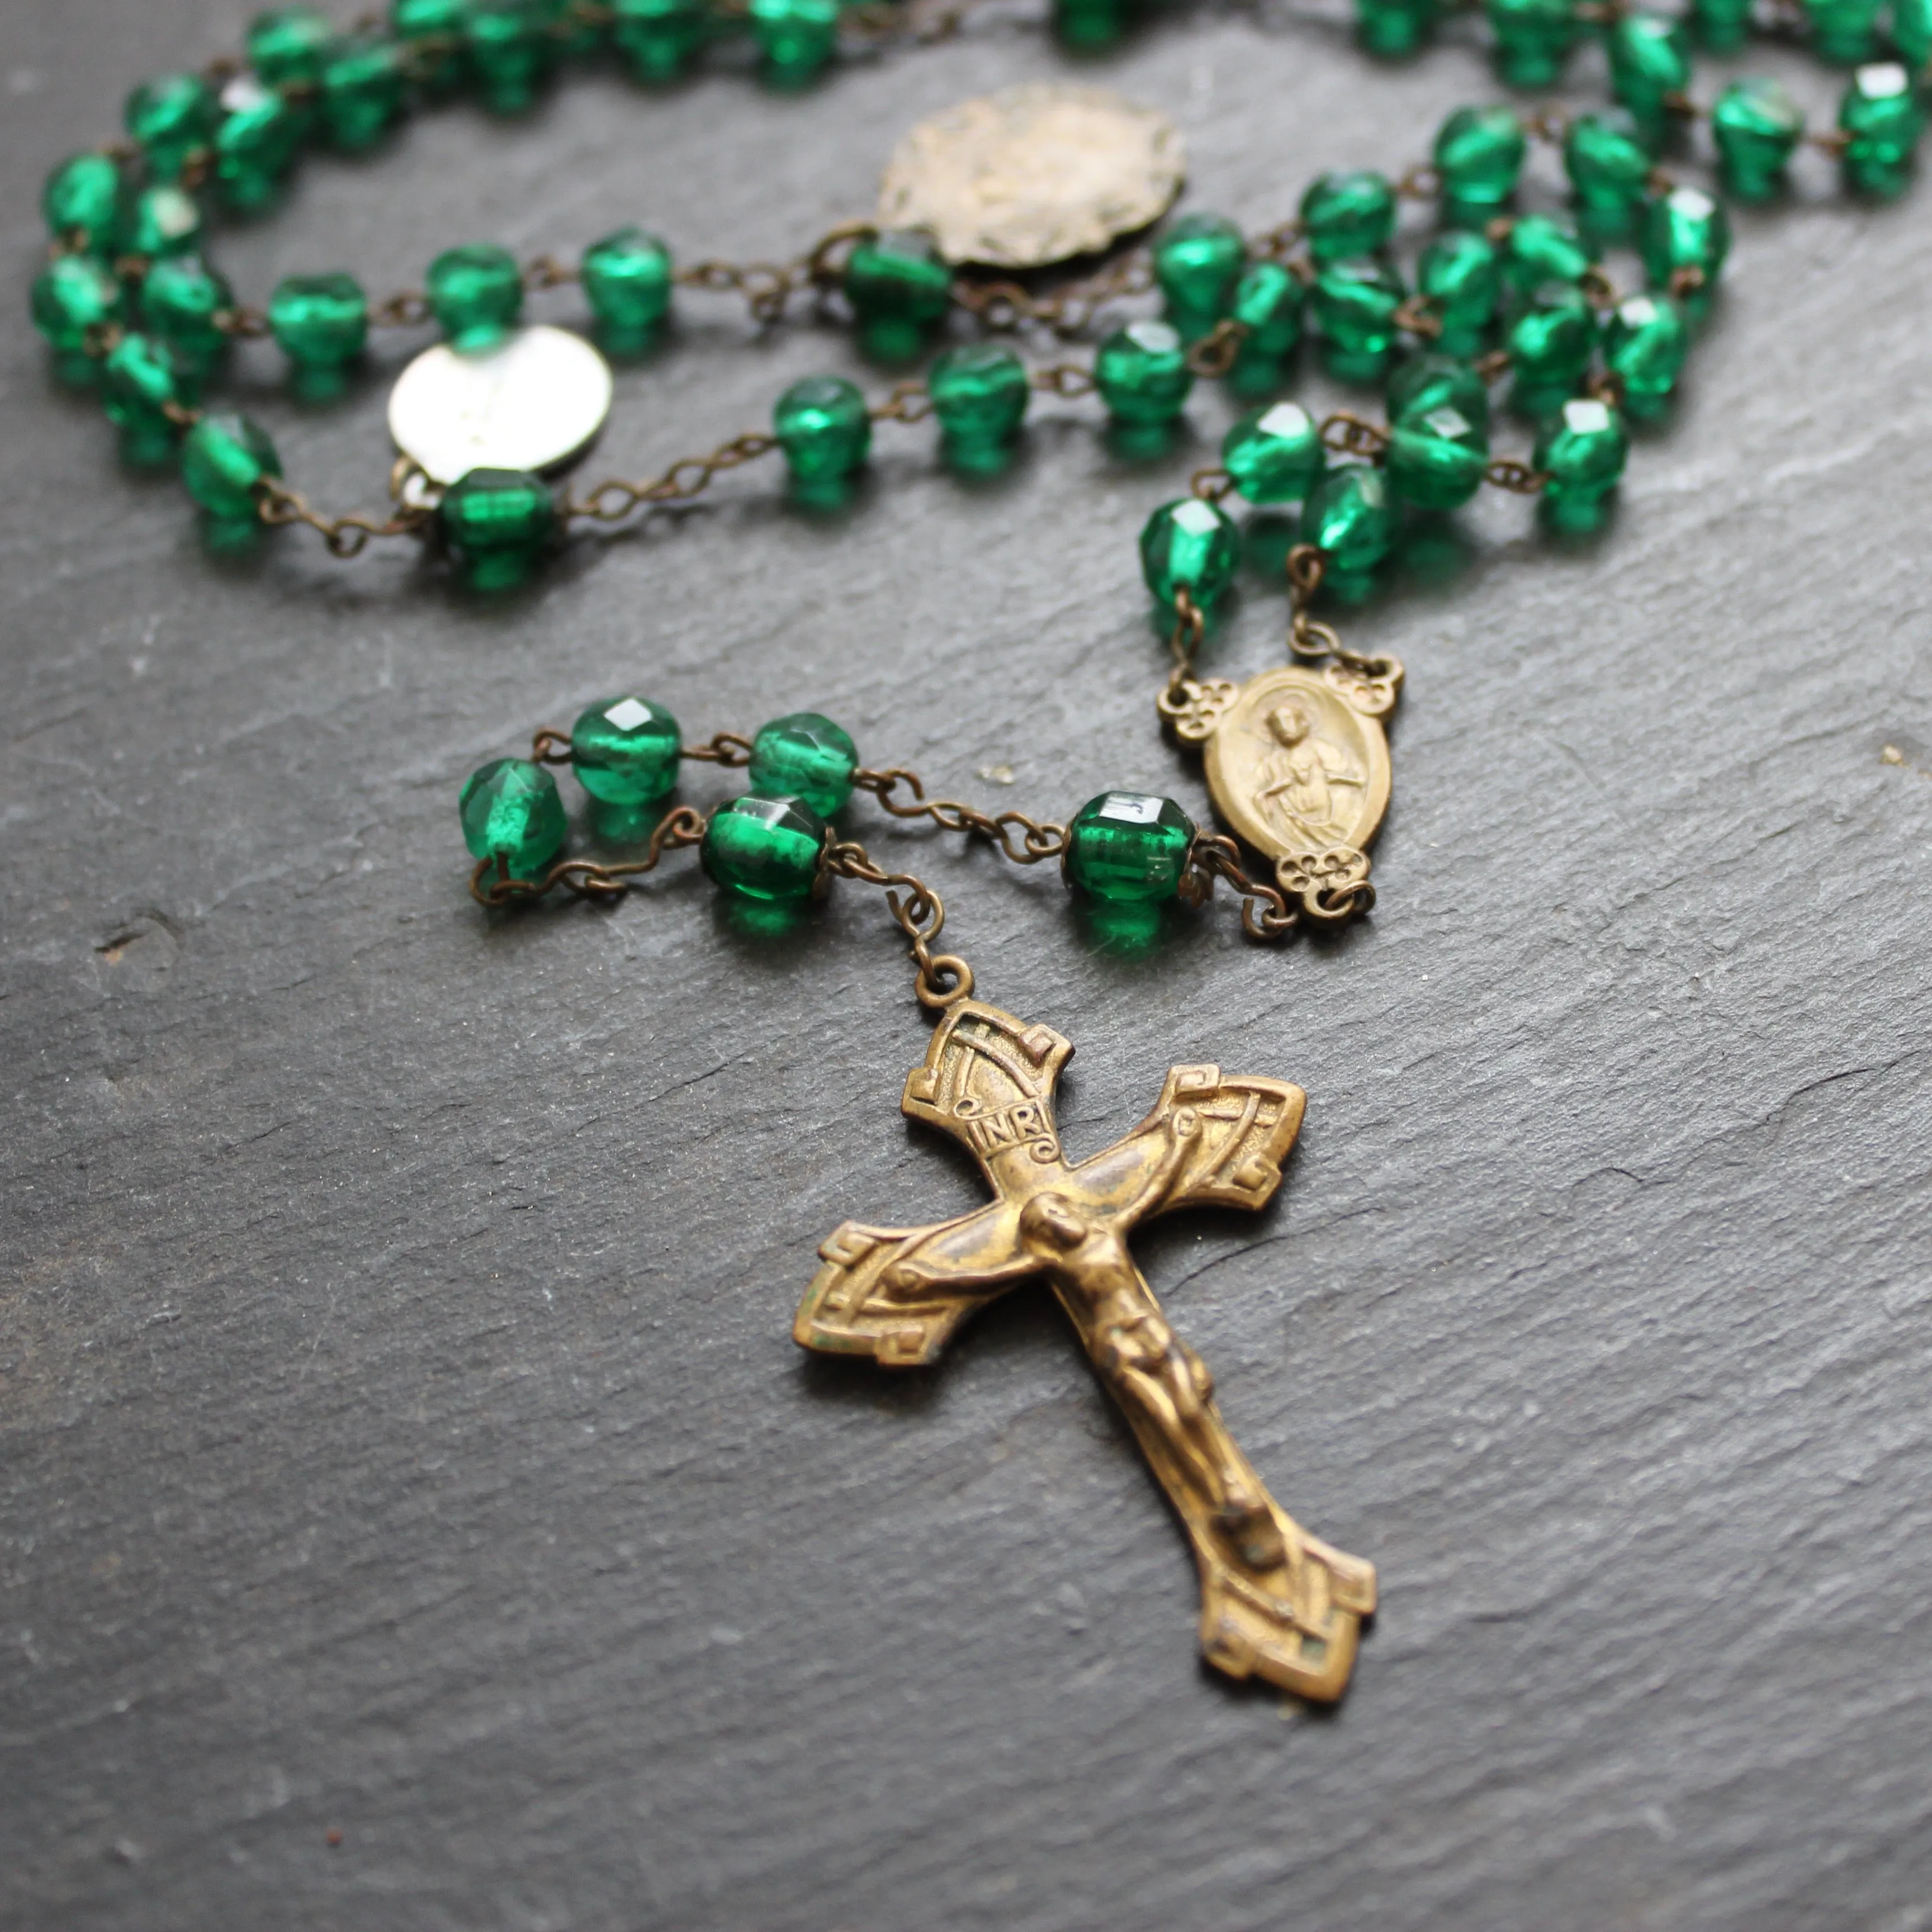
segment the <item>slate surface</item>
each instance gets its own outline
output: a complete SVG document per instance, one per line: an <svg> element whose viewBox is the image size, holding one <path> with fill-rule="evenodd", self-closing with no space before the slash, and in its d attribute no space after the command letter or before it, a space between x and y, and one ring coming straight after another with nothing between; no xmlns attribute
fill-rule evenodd
<svg viewBox="0 0 1932 1932"><path fill-rule="evenodd" d="M923 431L883 436L861 500L829 522L748 473L675 529L583 545L530 595L490 609L454 596L405 546L351 567L298 536L250 564L202 555L173 482L118 474L104 427L52 386L16 305L0 351L8 754L4 1326L0 1327L0 1920L10 1928L1882 1928L1932 1924L1932 1262L1928 1262L1926 851L1932 833L1924 511L1932 488L1932 278L1923 200L1848 212L1810 165L1798 204L1742 220L1728 292L1668 431L1645 440L1613 528L1560 550L1522 505L1482 509L1459 552L1349 621L1411 670L1373 923L1332 944L1256 950L1222 906L1138 955L1096 942L1056 882L878 822L854 824L934 880L988 996L1072 1034L1077 1150L1138 1118L1171 1060L1286 1075L1312 1100L1280 1208L1261 1223L1181 1220L1140 1245L1178 1323L1213 1365L1243 1444L1286 1504L1381 1568L1384 1606L1340 1714L1231 1689L1198 1667L1184 1549L1071 1340L1042 1298L1003 1306L938 1373L890 1382L796 1354L787 1327L817 1243L847 1214L890 1220L974 1198L966 1174L895 1108L923 1048L901 952L874 898L844 888L804 932L760 940L720 911L689 865L612 911L490 920L465 895L453 800L472 766L590 700L640 687L694 733L809 704L938 784L1045 813L1110 784L1169 790L1199 807L1198 772L1163 746L1132 538L1145 511L1208 457L1228 406L1196 404L1192 442L1148 467L1117 460L1078 405L1042 410L1022 462L966 488L937 471ZM352 263L376 286L406 286L439 246L490 236L564 250L640 215L688 256L779 255L866 204L897 133L958 97L1064 70L1031 30L996 24L794 100L720 75L661 101L580 80L504 130L465 110L424 118L365 164L319 163L284 217L224 239L224 263L259 300L278 274ZM1492 94L1472 38L1410 69L1371 68L1320 20L1177 22L1103 76L1179 116L1197 203L1267 223L1321 166L1401 165L1450 105ZM14 0L0 22L5 250L23 289L40 174L57 154L110 131L123 92L233 44L240 8L199 0ZM792 375L849 365L844 340L806 324L754 341L740 314L694 298L680 339L635 371L595 464L628 474L756 424ZM380 370L352 406L312 419L274 394L275 362L251 352L241 385L300 482L336 506L379 495ZM1257 580L1213 647L1216 668L1258 667L1280 649L1278 594Z"/></svg>

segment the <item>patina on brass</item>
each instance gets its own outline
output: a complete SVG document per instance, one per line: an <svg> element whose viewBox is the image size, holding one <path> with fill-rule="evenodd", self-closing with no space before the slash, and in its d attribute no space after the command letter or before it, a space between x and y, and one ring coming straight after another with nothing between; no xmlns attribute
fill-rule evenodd
<svg viewBox="0 0 1932 1932"><path fill-rule="evenodd" d="M1256 1675L1312 1700L1337 1699L1351 1674L1360 1619L1375 1607L1374 1568L1307 1535L1273 1500L1222 1423L1205 1364L1172 1330L1130 1254L1127 1238L1143 1219L1190 1205L1260 1208L1274 1194L1304 1110L1302 1090L1274 1079L1227 1077L1213 1065L1172 1068L1154 1112L1126 1138L1078 1166L1066 1162L1054 1120L1052 1093L1072 1045L1053 1030L969 999L951 1005L904 1092L903 1111L950 1132L974 1153L998 1198L992 1205L936 1226L907 1230L844 1223L820 1248L824 1264L799 1310L794 1334L802 1346L907 1368L931 1364L966 1317L1023 1280L1044 1274L1079 1334L1096 1371L1122 1408L1191 1540L1202 1579L1202 1648L1210 1663L1236 1678Z"/></svg>
<svg viewBox="0 0 1932 1932"><path fill-rule="evenodd" d="M928 228L947 260L1024 270L1099 250L1156 220L1172 202L1184 178L1184 144L1178 128L1166 116L1098 88L1033 83L968 100L915 126L903 138L891 158L881 187L879 218L881 226Z"/></svg>

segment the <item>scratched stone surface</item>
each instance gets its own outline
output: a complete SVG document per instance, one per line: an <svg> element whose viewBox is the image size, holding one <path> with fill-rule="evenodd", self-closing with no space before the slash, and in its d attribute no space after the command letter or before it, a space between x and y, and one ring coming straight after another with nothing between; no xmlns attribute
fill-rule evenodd
<svg viewBox="0 0 1932 1932"><path fill-rule="evenodd" d="M1007 476L970 487L935 466L927 430L888 428L858 498L840 514L789 506L767 470L728 479L702 511L584 542L529 592L491 606L454 594L406 544L332 562L290 532L247 560L200 549L177 484L120 473L86 398L58 392L22 316L40 174L111 130L123 93L235 44L231 0L13 0L4 15L4 1302L0 1302L0 1921L22 1929L1548 1928L1906 1931L1932 1922L1932 843L1925 506L1932 490L1932 251L1922 200L1849 211L1810 157L1791 205L1743 217L1727 286L1681 406L1634 460L1611 526L1557 545L1516 499L1486 503L1347 615L1410 669L1373 921L1284 952L1244 942L1225 901L1136 946L1095 932L1056 880L853 813L852 829L932 880L988 996L1076 1040L1065 1116L1076 1154L1138 1119L1174 1061L1300 1081L1312 1096L1277 1206L1174 1220L1140 1242L1147 1271L1218 1379L1235 1433L1286 1504L1380 1569L1383 1606L1337 1713L1228 1687L1196 1658L1195 1582L1174 1527L1056 1312L1034 1292L968 1330L944 1366L895 1379L800 1358L788 1334L814 1248L841 1219L932 1219L977 1198L975 1180L895 1102L924 1047L902 949L875 895L844 886L801 927L762 934L723 910L688 862L615 908L486 917L466 896L456 790L466 772L595 697L638 688L670 705L693 734L811 706L845 721L875 761L913 764L953 794L1064 814L1106 787L1169 790L1204 808L1198 769L1163 743L1151 711L1160 663L1132 539L1145 512L1210 458L1232 405L1204 388L1182 446L1143 463L1096 434L1090 405L1052 404ZM974 92L1066 71L1036 30L1016 20L865 63L796 98L722 72L664 98L572 80L525 122L427 113L366 161L317 160L279 218L219 238L246 298L284 272L352 265L373 287L407 287L437 248L487 236L566 253L628 218L661 226L684 257L787 257L870 191L913 118ZM1174 17L1098 76L1179 117L1191 147L1191 205L1279 220L1318 169L1420 153L1437 118L1490 97L1472 33L1414 66L1378 70L1316 16ZM620 377L599 472L645 474L758 424L778 388L826 368L862 374L847 338L803 317L755 335L722 298L690 298L674 340ZM250 349L235 390L280 437L292 476L320 502L379 501L382 394L418 336L387 339L344 406L307 415L277 392L277 359ZM1210 645L1210 668L1274 661L1283 619L1277 589L1253 576ZM1792 68L1822 114L1836 84Z"/></svg>

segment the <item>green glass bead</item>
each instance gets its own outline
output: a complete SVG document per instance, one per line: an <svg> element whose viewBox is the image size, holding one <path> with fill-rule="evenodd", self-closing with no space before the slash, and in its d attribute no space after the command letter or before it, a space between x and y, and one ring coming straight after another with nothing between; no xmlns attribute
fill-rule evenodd
<svg viewBox="0 0 1932 1932"><path fill-rule="evenodd" d="M1858 70L1840 104L1838 125L1848 139L1841 158L1845 179L1857 191L1888 198L1903 190L1925 123L1906 69L1894 62L1864 66Z"/></svg>
<svg viewBox="0 0 1932 1932"><path fill-rule="evenodd" d="M1326 456L1317 423L1300 405L1283 400L1258 409L1240 418L1228 432L1221 447L1222 462L1240 494L1250 502L1259 504L1302 500L1326 469Z"/></svg>
<svg viewBox="0 0 1932 1932"><path fill-rule="evenodd" d="M123 293L121 282L104 265L88 255L65 255L53 259L32 284L29 304L34 326L58 354L72 356L85 352L90 332L120 321L123 313Z"/></svg>
<svg viewBox="0 0 1932 1932"><path fill-rule="evenodd" d="M273 442L262 429L245 415L212 412L202 416L184 438L181 455L182 479L188 493L200 508L219 522L254 522L258 515L257 487L266 479L282 475L280 458Z"/></svg>
<svg viewBox="0 0 1932 1932"><path fill-rule="evenodd" d="M554 70L559 51L544 8L535 0L472 0L466 18L467 55L484 104L493 112L506 115L519 114L528 109Z"/></svg>
<svg viewBox="0 0 1932 1932"><path fill-rule="evenodd" d="M1729 52L1744 46L1750 29L1754 0L1690 0L1690 19L1692 31L1700 45L1713 52Z"/></svg>
<svg viewBox="0 0 1932 1932"><path fill-rule="evenodd" d="M1678 20L1652 13L1627 14L1612 26L1606 39L1614 98L1653 133L1661 128L1666 98L1684 94L1691 80L1690 38Z"/></svg>
<svg viewBox="0 0 1932 1932"><path fill-rule="evenodd" d="M124 430L173 434L166 412L168 405L191 406L199 393L194 371L170 344L136 331L124 334L104 359L101 381L104 404L110 420Z"/></svg>
<svg viewBox="0 0 1932 1932"><path fill-rule="evenodd" d="M604 8L601 4L593 8L578 5L574 0L542 0L548 12L548 22L562 53L577 58L596 55L603 46L607 30Z"/></svg>
<svg viewBox="0 0 1932 1932"><path fill-rule="evenodd" d="M1130 24L1130 8L1125 0L1052 0L1051 11L1052 32L1062 46L1077 53L1094 53L1114 46L1124 37Z"/></svg>
<svg viewBox="0 0 1932 1932"><path fill-rule="evenodd" d="M833 484L848 476L863 464L870 451L872 425L865 399L856 387L842 377L824 376L803 379L784 391L775 405L773 433L782 447L794 478L807 485Z"/></svg>
<svg viewBox="0 0 1932 1932"><path fill-rule="evenodd" d="M1650 202L1645 216L1640 247L1652 286L1666 289L1678 271L1696 271L1706 288L1714 284L1728 252L1730 238L1728 217L1720 202L1695 187L1680 186Z"/></svg>
<svg viewBox="0 0 1932 1932"><path fill-rule="evenodd" d="M1397 529L1397 511L1384 472L1358 464L1334 468L1310 494L1303 508L1300 529L1301 539L1322 550L1336 572L1344 577L1363 576L1384 560L1393 547Z"/></svg>
<svg viewBox="0 0 1932 1932"><path fill-rule="evenodd" d="M828 832L824 820L800 799L746 794L713 812L700 844L700 857L705 872L717 884L740 897L760 902L796 902L809 897L814 891Z"/></svg>
<svg viewBox="0 0 1932 1932"><path fill-rule="evenodd" d="M236 304L230 284L197 253L167 256L155 262L142 282L138 307L146 332L172 343L196 369L206 371L226 350L230 340L218 325L217 318Z"/></svg>
<svg viewBox="0 0 1932 1932"><path fill-rule="evenodd" d="M664 83L681 76L705 40L708 14L702 0L614 0L613 38L636 80L647 83Z"/></svg>
<svg viewBox="0 0 1932 1932"><path fill-rule="evenodd" d="M922 230L890 230L866 236L850 252L842 273L841 290L861 322L901 322L925 328L944 318L951 307L952 276L932 236Z"/></svg>
<svg viewBox="0 0 1932 1932"><path fill-rule="evenodd" d="M1502 260L1496 246L1484 235L1456 230L1439 237L1424 250L1418 264L1418 293L1428 298L1442 326L1437 341L1444 350L1455 356L1477 351L1496 316L1502 290Z"/></svg>
<svg viewBox="0 0 1932 1932"><path fill-rule="evenodd" d="M1117 422L1130 425L1150 426L1171 422L1181 413L1195 380L1187 365L1186 344L1178 332L1166 322L1144 320L1130 323L1104 338L1096 351L1094 368L1094 386L1109 415Z"/></svg>
<svg viewBox="0 0 1932 1932"><path fill-rule="evenodd" d="M472 582L483 589L502 588L522 580L550 544L556 526L555 508L550 491L541 477L530 472L494 469L472 470L444 493L437 511L437 524L444 542L463 563Z"/></svg>
<svg viewBox="0 0 1932 1932"><path fill-rule="evenodd" d="M391 32L410 50L412 75L419 86L434 94L446 94L460 82L465 66L470 0L392 0L389 14Z"/></svg>
<svg viewBox="0 0 1932 1932"><path fill-rule="evenodd" d="M1232 583L1241 559L1239 527L1215 505L1192 496L1162 505L1149 517L1141 532L1138 547L1144 581L1156 601L1166 608L1174 608L1183 591L1203 612L1210 610Z"/></svg>
<svg viewBox="0 0 1932 1932"><path fill-rule="evenodd" d="M473 351L493 346L518 321L525 294L521 271L513 254L494 244L470 244L451 249L438 256L430 264L426 280L426 296L430 310L454 349Z"/></svg>
<svg viewBox="0 0 1932 1932"><path fill-rule="evenodd" d="M1502 251L1502 268L1506 292L1519 300L1551 280L1579 284L1594 262L1595 256L1574 220L1564 217L1532 214L1514 220Z"/></svg>
<svg viewBox="0 0 1932 1932"><path fill-rule="evenodd" d="M936 359L928 376L927 387L941 434L949 443L972 451L1002 445L1018 428L1029 405L1032 389L1027 367L1011 350L992 341L979 341L950 349Z"/></svg>
<svg viewBox="0 0 1932 1932"><path fill-rule="evenodd" d="M365 149L378 142L401 112L404 99L403 51L394 40L371 37L344 42L322 68L320 80L322 117L332 140L338 148L352 152Z"/></svg>
<svg viewBox="0 0 1932 1932"><path fill-rule="evenodd" d="M1504 105L1461 107L1448 116L1436 135L1432 154L1446 211L1458 220L1477 221L1504 207L1515 192L1527 152L1527 136L1516 111Z"/></svg>
<svg viewBox="0 0 1932 1932"><path fill-rule="evenodd" d="M1533 466L1548 476L1544 496L1556 520L1576 526L1588 525L1603 500L1617 485L1627 460L1629 440L1617 410L1594 398L1570 400L1544 428L1534 448Z"/></svg>
<svg viewBox="0 0 1932 1932"><path fill-rule="evenodd" d="M1922 70L1932 60L1932 0L1894 0L1891 21L1891 32L1893 45L1912 70Z"/></svg>
<svg viewBox="0 0 1932 1932"><path fill-rule="evenodd" d="M1720 94L1711 111L1712 131L1720 158L1721 175L1726 190L1740 200L1762 201L1775 194L1783 184L1785 170L1804 133L1804 118L1802 110L1781 84L1772 80L1748 78L1732 83Z"/></svg>
<svg viewBox="0 0 1932 1932"><path fill-rule="evenodd" d="M286 83L310 83L317 80L336 37L336 29L328 14L304 5L274 8L256 15L247 32L246 50L249 64L262 82L271 87Z"/></svg>
<svg viewBox="0 0 1932 1932"><path fill-rule="evenodd" d="M192 250L198 247L203 228L203 214L196 197L173 184L160 184L141 190L135 196L127 218L122 240L128 254L152 260Z"/></svg>
<svg viewBox="0 0 1932 1932"><path fill-rule="evenodd" d="M1236 283L1228 313L1246 328L1245 350L1264 357L1284 356L1296 346L1302 335L1302 316L1306 292L1300 279L1277 261L1262 260L1250 264Z"/></svg>
<svg viewBox="0 0 1932 1932"><path fill-rule="evenodd" d="M670 308L673 288L673 259L669 248L658 237L634 226L628 226L594 242L583 255L579 272L587 303L599 328L620 338L642 340L660 324Z"/></svg>
<svg viewBox="0 0 1932 1932"><path fill-rule="evenodd" d="M838 0L749 0L748 20L768 79L782 85L802 83L817 74L836 52L840 7Z"/></svg>
<svg viewBox="0 0 1932 1932"><path fill-rule="evenodd" d="M1204 334L1227 313L1246 263L1246 244L1238 225L1224 217L1205 212L1186 214L1168 226L1154 245L1152 265L1156 282L1166 302L1169 319L1186 333Z"/></svg>
<svg viewBox="0 0 1932 1932"><path fill-rule="evenodd" d="M1087 802L1070 824L1064 866L1070 884L1097 899L1112 904L1144 904L1172 898L1178 893L1196 836L1196 826L1178 803L1166 798L1125 792L1107 792Z"/></svg>
<svg viewBox="0 0 1932 1932"><path fill-rule="evenodd" d="M1532 393L1570 388L1580 380L1588 368L1596 338L1595 311L1579 290L1568 284L1552 281L1532 292L1512 322L1506 342L1516 380Z"/></svg>
<svg viewBox="0 0 1932 1932"><path fill-rule="evenodd" d="M842 727L818 713L790 714L767 723L756 734L746 776L752 791L767 796L800 799L821 818L829 818L848 802L860 758L853 739Z"/></svg>
<svg viewBox="0 0 1932 1932"><path fill-rule="evenodd" d="M359 283L345 272L285 278L274 290L267 312L270 332L277 344L298 370L339 370L360 358L365 346L370 325L368 296Z"/></svg>
<svg viewBox="0 0 1932 1932"><path fill-rule="evenodd" d="M214 139L214 173L225 201L231 207L248 211L265 207L274 200L300 147L308 120L278 89L263 86L248 75L232 80L223 91L221 102L224 112Z"/></svg>
<svg viewBox="0 0 1932 1932"><path fill-rule="evenodd" d="M1811 25L1813 49L1822 59L1834 64L1852 66L1874 59L1880 50L1877 27L1884 0L1804 0L1804 10Z"/></svg>
<svg viewBox="0 0 1932 1932"><path fill-rule="evenodd" d="M474 858L501 861L511 878L536 879L545 874L563 850L568 828L556 782L549 770L525 759L502 758L487 764L474 772L463 786L460 800L460 817L466 844Z"/></svg>
<svg viewBox="0 0 1932 1932"><path fill-rule="evenodd" d="M1412 356L1399 366L1388 383L1384 405L1390 424L1399 426L1448 409L1464 418L1479 434L1486 436L1490 424L1490 392L1480 376L1468 363L1449 355L1432 351Z"/></svg>
<svg viewBox="0 0 1932 1932"><path fill-rule="evenodd" d="M1619 236L1644 198L1654 162L1649 141L1635 116L1627 109L1617 108L1579 116L1569 124L1564 147L1565 170L1579 202L1587 212L1607 219L1610 231Z"/></svg>
<svg viewBox="0 0 1932 1932"><path fill-rule="evenodd" d="M206 82L198 74L180 74L162 76L135 89L127 99L124 123L129 136L145 152L152 176L159 181L172 181L182 172L190 157L211 140L218 121L217 102Z"/></svg>
<svg viewBox="0 0 1932 1932"><path fill-rule="evenodd" d="M1407 295L1400 277L1392 265L1381 257L1364 256L1328 262L1319 271L1312 292L1312 307L1317 328L1334 348L1348 357L1375 357L1384 353L1394 344L1396 332L1396 314Z"/></svg>
<svg viewBox="0 0 1932 1932"><path fill-rule="evenodd" d="M1654 415L1672 393L1690 348L1690 328L1681 306L1667 294L1640 294L1624 299L1610 314L1605 328L1604 344L1606 366L1621 380L1630 413L1640 416Z"/></svg>
<svg viewBox="0 0 1932 1932"><path fill-rule="evenodd" d="M1396 495L1424 510L1445 511L1460 507L1475 495L1483 482L1489 458L1487 440L1480 428L1446 404L1424 415L1412 416L1392 427L1384 459L1388 484Z"/></svg>
<svg viewBox="0 0 1932 1932"><path fill-rule="evenodd" d="M119 224L122 189L118 165L110 156L98 153L85 153L72 157L50 172L44 187L41 207L50 233L56 238L96 252L106 253L113 248Z"/></svg>
<svg viewBox="0 0 1932 1932"><path fill-rule="evenodd" d="M676 785L681 758L681 733L676 718L662 705L629 695L602 700L583 711L571 733L571 759L578 778L590 796L606 803L637 807L656 804L670 794Z"/></svg>
<svg viewBox="0 0 1932 1932"><path fill-rule="evenodd" d="M1399 58L1414 52L1429 39L1439 15L1436 0L1354 0L1358 38L1369 52L1385 58Z"/></svg>
<svg viewBox="0 0 1932 1932"><path fill-rule="evenodd" d="M1364 170L1324 173L1306 190L1300 206L1300 215L1310 256L1318 266L1341 260L1372 255L1385 248L1394 234L1397 204L1393 185L1382 174Z"/></svg>
<svg viewBox="0 0 1932 1932"><path fill-rule="evenodd" d="M1573 0L1484 0L1495 44L1495 57L1498 72L1510 85L1524 88L1544 88L1556 83L1580 30Z"/></svg>

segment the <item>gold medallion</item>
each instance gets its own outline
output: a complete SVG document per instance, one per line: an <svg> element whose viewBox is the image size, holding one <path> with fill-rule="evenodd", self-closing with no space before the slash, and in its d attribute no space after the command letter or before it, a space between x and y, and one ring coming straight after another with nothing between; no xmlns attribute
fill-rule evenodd
<svg viewBox="0 0 1932 1932"><path fill-rule="evenodd" d="M1023 270L1100 250L1156 219L1172 202L1184 178L1184 145L1179 129L1167 116L1100 88L1034 83L968 100L913 128L894 151L881 186L880 225L930 230L946 260Z"/></svg>
<svg viewBox="0 0 1932 1932"><path fill-rule="evenodd" d="M1384 723L1398 699L1403 670L1396 660L1336 657L1318 668L1293 663L1264 673L1241 686L1228 680L1184 680L1161 697L1160 710L1183 741L1204 747L1207 786L1217 814L1251 848L1273 860L1280 886L1316 918L1343 918L1367 909L1370 847L1388 805L1392 770Z"/></svg>

